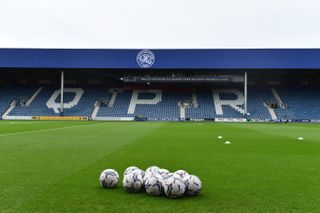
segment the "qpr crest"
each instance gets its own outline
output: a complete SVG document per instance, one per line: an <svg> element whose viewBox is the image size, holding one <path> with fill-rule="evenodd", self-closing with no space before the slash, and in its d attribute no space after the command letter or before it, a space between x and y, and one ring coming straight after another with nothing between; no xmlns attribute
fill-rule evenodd
<svg viewBox="0 0 320 213"><path fill-rule="evenodd" d="M145 68L150 68L155 62L155 56L153 52L149 50L141 50L137 55L136 59L138 64L139 64L140 67Z"/></svg>

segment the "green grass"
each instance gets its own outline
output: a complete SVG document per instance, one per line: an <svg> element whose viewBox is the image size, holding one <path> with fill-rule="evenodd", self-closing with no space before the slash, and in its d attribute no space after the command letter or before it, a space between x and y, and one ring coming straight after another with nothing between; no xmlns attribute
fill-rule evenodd
<svg viewBox="0 0 320 213"><path fill-rule="evenodd" d="M204 123L100 122L14 122L0 121L0 212L153 212L320 212L320 125L292 124L238 124ZM133 194L124 192L120 185L115 189L110 190L102 189L99 185L98 178L101 171L107 168L114 168L122 175L125 168L134 165L144 169L154 164L171 170L184 169L199 176L203 183L203 190L198 197L185 197L181 199L169 199L165 197L151 197L144 193ZM230 140L232 145L224 145L224 140ZM296 140L301 136L305 138L303 142ZM224 136L223 140L216 139L220 135Z"/></svg>

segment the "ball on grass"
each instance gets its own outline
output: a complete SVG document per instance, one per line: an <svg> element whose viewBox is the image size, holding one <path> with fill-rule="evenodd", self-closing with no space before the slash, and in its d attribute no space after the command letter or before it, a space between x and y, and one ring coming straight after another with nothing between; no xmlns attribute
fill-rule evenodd
<svg viewBox="0 0 320 213"><path fill-rule="evenodd" d="M126 191L133 192L137 192L141 191L144 185L143 177L139 171L135 171L131 173L130 173L125 176L124 175L123 182L123 187Z"/></svg>
<svg viewBox="0 0 320 213"><path fill-rule="evenodd" d="M147 193L150 195L154 196L158 196L161 195L162 189L162 183L163 179L161 175L154 173L151 174L153 175L149 175L147 179L145 181L145 186L144 184Z"/></svg>
<svg viewBox="0 0 320 213"><path fill-rule="evenodd" d="M137 167L135 166L131 166L127 168L124 172L123 176L125 176L130 173L140 168Z"/></svg>
<svg viewBox="0 0 320 213"><path fill-rule="evenodd" d="M117 186L119 180L119 176L117 172L113 169L106 169L100 174L99 181L102 187L107 188L113 188Z"/></svg>
<svg viewBox="0 0 320 213"><path fill-rule="evenodd" d="M170 171L166 169L162 168L158 170L158 172L163 178L167 178L170 173Z"/></svg>
<svg viewBox="0 0 320 213"><path fill-rule="evenodd" d="M177 177L173 174L172 176L166 179L165 178L164 185L164 191L165 195L171 198L177 198L183 196L183 195L185 192L185 184L183 179L178 177Z"/></svg>
<svg viewBox="0 0 320 213"><path fill-rule="evenodd" d="M194 175L190 175L184 178L186 187L186 194L191 195L198 195L200 192L202 187L202 183L200 179L198 179L200 178Z"/></svg>
<svg viewBox="0 0 320 213"><path fill-rule="evenodd" d="M228 145L232 143L230 141L226 141L226 142L224 143Z"/></svg>
<svg viewBox="0 0 320 213"><path fill-rule="evenodd" d="M184 170L178 170L175 172L173 173L179 175L182 179L190 174Z"/></svg>
<svg viewBox="0 0 320 213"><path fill-rule="evenodd" d="M147 168L145 172L145 174L152 173L158 173L160 168L157 166L151 166Z"/></svg>
<svg viewBox="0 0 320 213"><path fill-rule="evenodd" d="M125 176L132 173L138 173L143 177L145 176L145 172L137 167L136 167L132 166L134 167L129 167L125 170L124 175Z"/></svg>

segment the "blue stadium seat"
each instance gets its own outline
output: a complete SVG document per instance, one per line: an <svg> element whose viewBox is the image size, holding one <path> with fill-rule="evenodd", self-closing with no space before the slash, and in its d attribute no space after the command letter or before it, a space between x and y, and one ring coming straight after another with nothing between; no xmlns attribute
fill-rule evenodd
<svg viewBox="0 0 320 213"><path fill-rule="evenodd" d="M13 101L22 98L30 98L37 89L37 88L26 86L14 86L10 87L1 87L0 90L0 111L1 115L3 114Z"/></svg>
<svg viewBox="0 0 320 213"><path fill-rule="evenodd" d="M147 92L141 91L138 93L131 90L125 90L118 93L113 106L109 107L101 107L97 114L97 117L116 117L131 118L136 115L143 116L151 120L178 120L180 116L180 108L178 103L184 100L193 100L192 92L175 92L163 91L158 93L159 97L153 92ZM277 91L283 102L288 106L285 110L279 108L274 110L279 119L320 119L320 95L317 90L309 89L294 89L278 88ZM197 107L186 108L186 118L196 119L213 118L243 118L243 103L234 107L227 105L222 105L222 109L223 115L216 112L214 97L213 92L209 90L197 91L196 93ZM64 109L64 116L86 116L90 117L93 111L96 100L111 100L112 94L107 89L95 88L83 88L83 93L78 103L74 107ZM57 89L52 87L44 87L29 106L17 106L10 112L9 116L56 116L60 114L47 107L47 102ZM276 102L275 98L272 93L271 88L260 88L250 87L248 90L248 106L249 118L256 119L271 119L270 113L264 103L269 102ZM30 98L38 88L22 86L0 88L0 112L3 114L12 101L24 97ZM237 94L219 92L219 101L231 101L237 99ZM72 101L75 97L75 93L69 91L64 94L64 103ZM135 103L132 113L129 109L134 93L137 100L147 102ZM144 103L157 99L156 103L146 104ZM60 103L60 95L58 95L55 102Z"/></svg>
<svg viewBox="0 0 320 213"><path fill-rule="evenodd" d="M283 103L287 105L287 109L276 109L276 112L280 120L281 119L315 119L320 120L320 94L318 90L305 88L303 89L290 89L278 88L277 91L283 102Z"/></svg>

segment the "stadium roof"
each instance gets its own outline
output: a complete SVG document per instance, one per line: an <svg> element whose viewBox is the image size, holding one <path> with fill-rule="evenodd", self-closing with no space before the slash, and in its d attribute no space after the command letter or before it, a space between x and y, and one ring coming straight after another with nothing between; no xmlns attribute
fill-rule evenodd
<svg viewBox="0 0 320 213"><path fill-rule="evenodd" d="M201 68L206 69L320 69L320 49L160 49L147 51L131 49L128 50L124 49L0 49L0 68L56 68L60 69L69 68L96 68L119 69L124 68L135 69L142 68L145 64L145 67L159 69L197 69ZM147 54L146 59L144 54Z"/></svg>

